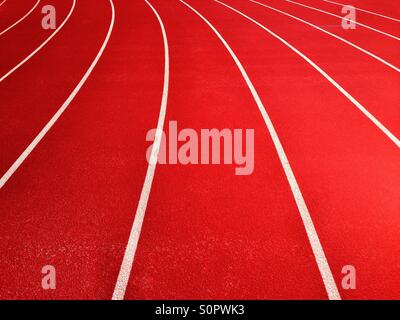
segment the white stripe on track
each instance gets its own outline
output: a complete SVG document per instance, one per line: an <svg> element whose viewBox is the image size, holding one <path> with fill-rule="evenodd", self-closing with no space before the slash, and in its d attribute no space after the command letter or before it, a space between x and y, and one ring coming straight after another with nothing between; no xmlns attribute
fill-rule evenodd
<svg viewBox="0 0 400 320"><path fill-rule="evenodd" d="M29 60L47 44L63 27L69 19L73 12L75 7L76 1L77 0L73 0L73 3L71 8L67 16L62 23L46 40L31 53L14 67L0 78L0 83L13 73Z"/></svg>
<svg viewBox="0 0 400 320"><path fill-rule="evenodd" d="M7 0L3 0L0 4L0 8L1 7Z"/></svg>
<svg viewBox="0 0 400 320"><path fill-rule="evenodd" d="M322 75L338 90L359 109L362 113L380 129L399 149L400 147L400 140L392 133L380 122L359 102L349 93L330 76L323 70L314 62L304 54L297 49L285 40L263 25L255 20L236 9L218 0L213 1L217 2L242 16L251 21L266 31L271 35L283 43L300 56Z"/></svg>
<svg viewBox="0 0 400 320"><path fill-rule="evenodd" d="M290 17L301 22L306 24L327 34L359 50L373 58L379 61L389 67L398 72L400 72L400 68L397 67L380 57L367 50L360 47L355 44L328 31L298 17L292 15L288 13L267 5L263 3L258 2L254 0L249 0L249 1L272 10Z"/></svg>
<svg viewBox="0 0 400 320"><path fill-rule="evenodd" d="M362 23L355 21L352 20L339 15L334 14L323 10L300 3L290 0L283 0L287 2L288 2L304 7L332 16L339 18L342 20L349 21L354 23L358 25L376 32L394 39L400 41L400 38L386 32L377 29Z"/></svg>
<svg viewBox="0 0 400 320"><path fill-rule="evenodd" d="M13 24L2 31L0 32L0 36L2 35L17 25L30 15L35 9L37 7L41 0L38 0L32 8L21 18Z"/></svg>
<svg viewBox="0 0 400 320"><path fill-rule="evenodd" d="M136 212L134 220L118 276L112 298L112 300L123 300L128 283L133 264L140 235L149 198L157 162L161 141L163 128L165 120L167 106L169 85L169 50L167 36L162 20L155 8L146 0L145 1L154 13L160 25L163 38L164 48L164 57L165 61L164 68L164 82L161 103L159 116L157 126L156 135L154 141L150 159Z"/></svg>
<svg viewBox="0 0 400 320"><path fill-rule="evenodd" d="M336 300L341 300L340 295L335 282L327 260L306 204L287 157L274 126L254 86L241 63L229 45L221 35L209 21L191 6L183 1L179 0L199 16L213 31L224 45L235 62L243 77L255 101L267 127L288 181L303 223L314 255L329 299Z"/></svg>
<svg viewBox="0 0 400 320"><path fill-rule="evenodd" d="M95 58L81 80L71 93L67 99L59 109L45 126L30 144L23 152L8 170L0 179L0 189L3 188L6 183L15 172L40 142L57 121L73 100L84 84L94 69L102 55L106 47L111 35L114 26L115 16L115 11L113 1L109 0L112 12L110 25L105 39L102 45Z"/></svg>
<svg viewBox="0 0 400 320"><path fill-rule="evenodd" d="M379 16L383 18L389 19L398 22L400 22L400 19L398 19L381 14L376 12L370 11L356 7L355 6L356 10L361 11L374 15ZM345 6L345 4L340 3L332 1L326 0L321 0L332 4L335 4L341 6Z"/></svg>

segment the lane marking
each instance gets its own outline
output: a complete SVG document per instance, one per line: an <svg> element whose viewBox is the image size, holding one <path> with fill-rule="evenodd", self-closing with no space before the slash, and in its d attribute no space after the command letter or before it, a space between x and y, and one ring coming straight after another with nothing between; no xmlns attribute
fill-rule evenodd
<svg viewBox="0 0 400 320"><path fill-rule="evenodd" d="M0 36L2 35L17 25L30 15L35 9L37 7L41 0L38 0L32 8L21 18L13 24L7 28L0 32Z"/></svg>
<svg viewBox="0 0 400 320"><path fill-rule="evenodd" d="M249 0L249 1L272 10L290 17L301 22L306 24L327 34L353 47L363 52L373 58L388 66L389 67L398 72L400 72L400 68L397 67L393 65L392 64L369 51L360 47L355 44L328 31L298 17L292 15L288 13L262 3L258 2L254 0Z"/></svg>
<svg viewBox="0 0 400 320"><path fill-rule="evenodd" d="M39 46L31 53L24 59L20 62L13 68L0 78L0 83L13 73L29 60L47 44L63 27L69 19L73 12L75 7L76 1L77 0L73 0L73 3L71 8L67 16L60 26Z"/></svg>
<svg viewBox="0 0 400 320"><path fill-rule="evenodd" d="M110 5L112 13L110 25L105 39L102 45L95 58L81 80L71 93L67 99L46 125L13 164L1 178L0 181L0 189L4 187L5 184L30 154L53 126L70 104L73 100L84 84L92 72L102 55L110 38L114 26L115 16L115 11L113 1L109 0Z"/></svg>
<svg viewBox="0 0 400 320"><path fill-rule="evenodd" d="M329 299L334 300L340 300L341 298L335 282L325 254L316 231L311 217L306 204L291 167L288 159L276 131L270 118L254 86L241 63L231 48L222 36L208 20L192 7L188 4L181 0L179 0L194 12L210 27L227 49L240 71L255 101L267 127L283 168L303 223L316 261Z"/></svg>
<svg viewBox="0 0 400 320"><path fill-rule="evenodd" d="M399 149L400 147L400 140L392 133L380 122L359 102L349 93L330 76L323 70L314 62L304 54L289 43L288 42L260 23L253 19L236 9L218 0L213 1L217 2L242 16L251 21L267 32L274 37L283 43L300 56L322 75L338 90L359 109L362 113L380 129Z"/></svg>
<svg viewBox="0 0 400 320"><path fill-rule="evenodd" d="M398 19L381 14L376 12L370 11L356 7L353 7L357 9L356 10L365 12L378 16L388 19L398 22L400 22L400 19ZM323 1L334 4L341 6L345 6L345 4L340 3L332 1L326 0L321 0Z"/></svg>
<svg viewBox="0 0 400 320"><path fill-rule="evenodd" d="M129 280L140 235L149 198L157 162L161 141L167 106L169 85L169 51L167 35L161 18L155 8L146 0L145 1L155 15L159 23L162 34L164 46L164 82L159 116L157 126L156 134L151 154L152 161L149 162L145 178L135 216L128 242L126 248L112 297L112 300L123 300Z"/></svg>
<svg viewBox="0 0 400 320"><path fill-rule="evenodd" d="M283 0L287 2L288 2L304 7L332 16L339 18L342 20L344 20L352 22L363 27L371 30L389 37L394 39L396 40L400 40L400 38L393 35L377 29L372 27L350 19L332 13L313 7L300 3L290 0Z"/></svg>

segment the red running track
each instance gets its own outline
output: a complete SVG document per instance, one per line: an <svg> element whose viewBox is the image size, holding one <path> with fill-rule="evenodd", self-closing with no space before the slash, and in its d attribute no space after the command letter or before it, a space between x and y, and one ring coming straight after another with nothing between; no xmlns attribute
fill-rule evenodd
<svg viewBox="0 0 400 320"><path fill-rule="evenodd" d="M3 33L4 30L9 28L16 23L28 13L30 12L37 2L37 0L33 0L9 1L10 0L5 1L1 0L0 3L0 13L1 17L0 24L0 33Z"/></svg>
<svg viewBox="0 0 400 320"><path fill-rule="evenodd" d="M98 0L54 1L58 26L71 14L61 29L36 53L0 83L0 215L0 299L303 299L400 299L400 155L398 141L400 134L400 81L399 72L358 49L302 22L248 0L222 0L226 5L210 0L156 0L144 1ZM170 121L177 121L179 128L254 129L255 166L252 175L236 176L233 165L157 165L136 250L127 245L134 222L148 168L146 133L157 126L167 64L169 68L165 129ZM399 41L368 29L341 30L340 19L282 0L256 0L261 3L314 24L399 67ZM55 32L41 29L41 7L40 3L31 14L0 37L0 78L33 52ZM317 259L316 242L305 229L310 226L288 180L277 149L248 84L221 38L236 55L254 87L276 131L295 177L324 254L325 270ZM8 0L0 9L0 32L19 19L34 6L35 1ZM356 11L360 22L396 36L400 36L400 23L365 12ZM356 7L400 19L400 9L392 1L353 1ZM57 289L43 291L41 268L46 265L56 266ZM353 290L342 289L342 267L353 264L357 272L357 287ZM17 160L63 104L68 106L22 160ZM293 0L325 11L340 14L340 6L320 0ZM127 256L133 257L133 264L122 288L117 285ZM220 33L220 39L210 26L192 8L198 11ZM323 276L332 276L333 286L329 286ZM369 117L359 109L360 105L369 112ZM170 59L164 60L167 47Z"/></svg>

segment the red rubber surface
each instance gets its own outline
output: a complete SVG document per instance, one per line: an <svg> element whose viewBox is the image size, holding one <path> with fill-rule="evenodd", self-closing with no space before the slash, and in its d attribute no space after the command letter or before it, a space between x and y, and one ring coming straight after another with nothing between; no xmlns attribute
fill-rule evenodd
<svg viewBox="0 0 400 320"><path fill-rule="evenodd" d="M11 1L7 1L3 3L0 7L0 13L1 17L0 24L0 33L7 28L12 25L25 15L35 4L38 0L31 0ZM0 3L4 2L2 0Z"/></svg>
<svg viewBox="0 0 400 320"><path fill-rule="evenodd" d="M150 0L165 25L170 55L170 82L165 128L169 121L178 121L178 128L255 129L255 165L253 175L236 177L233 165L157 165L137 251L126 292L125 299L328 299L301 217L271 138L251 93L231 56L212 30L192 11L177 0ZM164 77L164 47L159 22L145 1L112 0L115 6L115 24L106 50L84 86L61 117L0 191L0 299L111 299L134 218L148 164L146 160L146 133L157 125ZM206 17L221 34L236 54L257 90L279 136L309 210L342 299L400 299L400 149L321 74L288 47L252 22L214 1L188 0L189 4ZM108 0L78 0L74 12L62 30L39 52L0 84L0 177L4 174L64 102L81 79L101 47L110 24L111 10ZM298 21L245 0L225 0L227 4L253 18L297 48L340 84L396 136L400 137L400 78L398 72L340 41ZM397 41L367 29L342 30L340 20L281 0L258 0L263 3L304 19L344 38L399 67L400 45ZM27 19L0 37L0 77L37 48L52 32L41 28L40 5ZM34 1L8 0L0 9L0 31L13 23L33 6ZM400 37L400 23L358 11L359 21ZM352 3L361 8L400 18L399 5L393 2L365 0ZM57 267L57 290L43 290L41 268L48 264ZM341 286L343 265L353 265L357 271L357 289L345 291ZM57 10L57 23L62 23L73 2L57 0L52 2ZM317 0L298 1L340 15L340 7Z"/></svg>

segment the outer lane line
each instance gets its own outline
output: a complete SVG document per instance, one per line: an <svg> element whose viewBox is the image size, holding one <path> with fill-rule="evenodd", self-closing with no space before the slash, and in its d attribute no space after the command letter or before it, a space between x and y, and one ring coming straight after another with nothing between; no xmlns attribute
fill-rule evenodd
<svg viewBox="0 0 400 320"><path fill-rule="evenodd" d="M270 118L254 86L241 63L229 45L221 35L209 21L191 6L182 0L179 1L184 4L201 18L213 31L226 48L235 62L243 77L256 103L268 129L286 176L306 231L317 264L329 299L334 300L340 300L341 298L326 257L306 204L291 167L281 142Z"/></svg>
<svg viewBox="0 0 400 320"><path fill-rule="evenodd" d="M356 7L355 6L356 10L366 12L373 15L379 16L383 18L389 19L398 22L400 22L400 19L398 19L381 14L376 12L370 11ZM326 0L321 0L323 1L341 6L345 6L345 4L340 3L332 1Z"/></svg>
<svg viewBox="0 0 400 320"><path fill-rule="evenodd" d="M392 133L378 120L359 102L339 84L330 76L323 70L314 62L304 54L289 43L288 42L260 23L236 9L218 0L213 0L216 2L226 7L244 17L254 23L287 46L293 51L301 57L307 62L322 75L338 90L349 100L373 123L400 149L400 140Z"/></svg>
<svg viewBox="0 0 400 320"><path fill-rule="evenodd" d="M360 47L353 43L328 31L302 19L298 17L292 15L288 13L267 5L256 1L254 0L249 0L249 1L272 10L290 17L301 22L306 24L327 34L363 52L373 58L388 66L389 67L398 72L400 72L400 68L397 67L393 65L392 64L369 51Z"/></svg>
<svg viewBox="0 0 400 320"><path fill-rule="evenodd" d="M155 8L146 0L145 1L154 13L160 25L162 33L164 45L165 62L164 67L164 82L160 110L155 138L145 178L136 212L136 213L126 248L112 297L112 300L121 300L124 298L133 264L140 235L149 198L157 162L166 112L168 98L169 82L169 51L167 35L161 18Z"/></svg>
<svg viewBox="0 0 400 320"><path fill-rule="evenodd" d="M393 35L377 29L367 25L361 23L332 13L313 7L300 3L290 0L283 0L287 2L288 2L304 7L332 16L339 18L342 20L344 20L352 22L363 27L371 30L389 37L400 41L400 38Z"/></svg>
<svg viewBox="0 0 400 320"><path fill-rule="evenodd" d="M13 164L1 178L0 181L0 189L2 189L6 183L15 172L21 165L30 154L41 141L47 133L53 126L70 104L85 83L88 78L94 69L102 55L106 47L111 35L114 26L115 16L115 11L113 1L109 0L111 8L112 14L110 25L105 39L102 45L95 58L81 80L71 93L67 99L46 125Z"/></svg>
<svg viewBox="0 0 400 320"><path fill-rule="evenodd" d="M48 38L31 53L14 67L0 78L0 83L13 73L29 60L47 44L63 27L69 19L73 12L76 4L76 0L73 0L73 3L71 8L67 16L62 23Z"/></svg>
<svg viewBox="0 0 400 320"><path fill-rule="evenodd" d="M0 36L2 35L17 25L30 15L35 9L37 7L41 0L38 0L34 6L21 18L13 24L2 31L0 32Z"/></svg>

